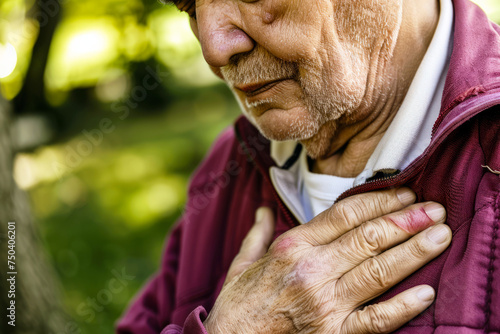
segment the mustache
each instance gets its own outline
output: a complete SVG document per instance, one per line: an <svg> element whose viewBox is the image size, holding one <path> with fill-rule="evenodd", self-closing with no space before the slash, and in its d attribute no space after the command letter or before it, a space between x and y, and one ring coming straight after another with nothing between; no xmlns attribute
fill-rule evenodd
<svg viewBox="0 0 500 334"><path fill-rule="evenodd" d="M265 51L259 48L247 54L236 55L231 58L229 64L221 68L221 73L227 83L232 87L239 85L252 84L262 82L273 81L278 79L291 78L296 77L298 73L298 68L296 64L280 59Z"/></svg>

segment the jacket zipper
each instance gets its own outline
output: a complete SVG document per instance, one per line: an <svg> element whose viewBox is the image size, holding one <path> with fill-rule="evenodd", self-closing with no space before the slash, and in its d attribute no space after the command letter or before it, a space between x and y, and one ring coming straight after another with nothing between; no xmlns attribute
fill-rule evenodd
<svg viewBox="0 0 500 334"><path fill-rule="evenodd" d="M335 202L336 203L348 197L358 194L388 187L394 186L406 179L412 178L411 172L405 172L399 173L401 174L390 176L384 177L379 179L367 182L350 189L344 192L339 196ZM417 170L415 169L415 175ZM411 174L407 176L406 174ZM408 171L408 169L405 170Z"/></svg>

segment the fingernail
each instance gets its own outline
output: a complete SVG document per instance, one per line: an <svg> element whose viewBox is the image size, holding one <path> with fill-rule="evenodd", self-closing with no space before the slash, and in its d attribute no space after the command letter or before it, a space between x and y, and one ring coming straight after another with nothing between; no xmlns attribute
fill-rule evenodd
<svg viewBox="0 0 500 334"><path fill-rule="evenodd" d="M449 232L447 227L443 225L439 225L432 227L427 233L427 237L433 242L437 244L440 244L445 242L448 238Z"/></svg>
<svg viewBox="0 0 500 334"><path fill-rule="evenodd" d="M408 188L402 188L398 190L397 193L398 198L403 205L408 205L413 203L416 199L415 193L411 190Z"/></svg>
<svg viewBox="0 0 500 334"><path fill-rule="evenodd" d="M440 204L434 203L429 203L424 206L424 209L428 217L435 222L437 222L443 219L445 215L445 209Z"/></svg>
<svg viewBox="0 0 500 334"><path fill-rule="evenodd" d="M435 295L434 290L430 287L423 287L416 292L417 297L422 301L427 303L433 300Z"/></svg>

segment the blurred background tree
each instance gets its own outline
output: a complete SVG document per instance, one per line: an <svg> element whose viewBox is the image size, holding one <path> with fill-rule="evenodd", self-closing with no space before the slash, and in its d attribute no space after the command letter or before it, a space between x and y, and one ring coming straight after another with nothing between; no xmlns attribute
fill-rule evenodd
<svg viewBox="0 0 500 334"><path fill-rule="evenodd" d="M2 193L5 205L0 205L2 224L14 219L23 230L18 230L18 243L23 234L23 245L19 245L19 265L26 269L19 271L20 284L24 289L19 298L32 300L34 306L25 310L32 319L16 329L18 333L112 333L114 323L132 297L159 265L165 236L182 212L190 175L220 131L232 123L240 112L230 92L209 70L202 58L199 47L190 30L186 16L175 9L149 0L1 0L0 8L0 150ZM500 3L496 0L477 0L494 21L500 22ZM66 316L59 311L58 290L61 294ZM16 189L16 185L29 194L29 201ZM4 255L5 239L0 238L0 248ZM119 288L113 285L117 277L121 279ZM12 164L15 183L10 181ZM0 327L6 333L13 328ZM29 205L34 219L29 216Z"/></svg>

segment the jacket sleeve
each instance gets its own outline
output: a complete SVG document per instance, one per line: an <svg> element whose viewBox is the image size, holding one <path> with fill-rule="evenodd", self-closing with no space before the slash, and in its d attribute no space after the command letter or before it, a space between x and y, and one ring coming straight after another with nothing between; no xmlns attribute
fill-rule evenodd
<svg viewBox="0 0 500 334"><path fill-rule="evenodd" d="M116 332L118 334L171 334L176 333L203 334L207 333L202 324L207 315L205 308L200 305L193 310L187 317L183 325L173 323L172 317L176 308L176 298L178 287L180 260L185 249L184 234L189 235L190 228L189 202L194 199L193 189L208 182L208 176L210 171L216 172L224 166L223 162L227 160L227 156L233 151L235 139L233 130L229 129L221 135L202 164L194 174L190 183L188 201L184 214L170 235L163 256L160 270L146 285L131 304L126 312L118 322Z"/></svg>
<svg viewBox="0 0 500 334"><path fill-rule="evenodd" d="M180 248L182 221L173 231L169 239L164 255L160 272L156 274L139 294L124 315L118 322L116 334L175 334L179 333L192 334L208 334L203 326L203 322L207 315L206 310L201 306L192 311L186 319L183 327L173 324L168 324L174 308L176 286L175 285L178 267L178 260Z"/></svg>
<svg viewBox="0 0 500 334"><path fill-rule="evenodd" d="M202 321L206 318L207 314L205 309L200 306L190 313L185 322L183 328L177 325L168 325L160 334L180 334L178 333L187 334L208 334L203 325Z"/></svg>
<svg viewBox="0 0 500 334"><path fill-rule="evenodd" d="M202 322L207 318L207 311L200 305L189 314L184 323L183 327L175 324L171 324L171 319L175 306L176 285L181 245L183 220L181 220L170 235L163 257L160 271L150 280L132 303L127 311L117 323L117 334L198 334L207 334Z"/></svg>

